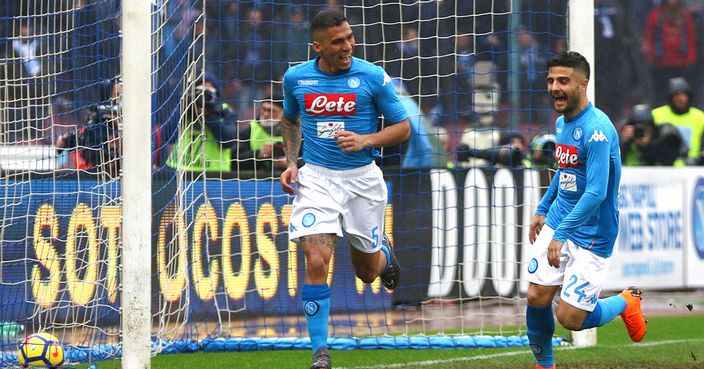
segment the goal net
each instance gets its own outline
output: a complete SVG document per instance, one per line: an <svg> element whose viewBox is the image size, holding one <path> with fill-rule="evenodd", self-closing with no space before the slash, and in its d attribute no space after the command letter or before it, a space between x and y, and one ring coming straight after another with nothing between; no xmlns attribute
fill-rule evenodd
<svg viewBox="0 0 704 369"><path fill-rule="evenodd" d="M331 345L332 349L482 347L524 345L525 282L521 254L527 239L527 222L546 183L545 171L524 169L498 148L513 134L528 139L547 130L550 113L544 100L545 60L565 42L567 21L564 1L299 1L151 0L152 46L151 102L152 146L143 148L152 164L152 272L139 287L122 285L122 206L120 179L128 174L121 166L121 9L115 0L75 1L25 0L0 4L0 36L4 54L0 64L0 146L2 227L0 233L0 367L16 365L17 340L37 331L53 332L66 347L69 362L94 361L121 356L121 290L150 288L153 331L152 353L171 352L310 348L300 298L305 262L297 244L287 241L292 198L281 190L277 179L282 170L282 145L276 124L281 101L281 77L287 68L315 57L309 46L311 18L324 7L338 7L348 17L356 37L355 55L385 68L411 117L412 137L408 144L383 149L380 161L390 195L385 227L403 266L401 285L391 293L377 281L367 286L355 277L346 240L337 244L328 279L331 286Z"/></svg>

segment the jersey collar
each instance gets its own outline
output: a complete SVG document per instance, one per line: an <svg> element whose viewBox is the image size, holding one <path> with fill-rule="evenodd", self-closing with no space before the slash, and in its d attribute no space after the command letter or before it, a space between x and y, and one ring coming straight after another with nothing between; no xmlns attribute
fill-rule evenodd
<svg viewBox="0 0 704 369"><path fill-rule="evenodd" d="M565 122L573 122L579 120L585 113L591 109L593 105L592 104L590 101L587 106L576 116L574 118L570 119L564 118Z"/></svg>

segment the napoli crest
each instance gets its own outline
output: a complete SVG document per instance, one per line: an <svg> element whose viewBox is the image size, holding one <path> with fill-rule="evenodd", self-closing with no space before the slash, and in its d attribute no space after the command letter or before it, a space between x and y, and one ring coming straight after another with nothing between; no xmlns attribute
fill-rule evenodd
<svg viewBox="0 0 704 369"><path fill-rule="evenodd" d="M573 132L573 139L575 140L579 140L582 136L583 133L581 127L577 127Z"/></svg>
<svg viewBox="0 0 704 369"><path fill-rule="evenodd" d="M536 258L532 258L529 263L528 268L528 272L532 274L535 273L538 267L538 262Z"/></svg>
<svg viewBox="0 0 704 369"><path fill-rule="evenodd" d="M307 228L311 226L316 222L316 218L314 214L312 213L307 213L303 216L302 221L303 226Z"/></svg>
<svg viewBox="0 0 704 369"><path fill-rule="evenodd" d="M360 86L360 79L357 77L349 77L347 81L347 85L351 88L356 88Z"/></svg>
<svg viewBox="0 0 704 369"><path fill-rule="evenodd" d="M700 178L697 183L694 190L692 205L692 230L695 248L698 256L702 259L704 259L704 178Z"/></svg>
<svg viewBox="0 0 704 369"><path fill-rule="evenodd" d="M543 351L542 347L538 345L534 344L530 344L531 351L532 351L534 355L538 355L542 353Z"/></svg>
<svg viewBox="0 0 704 369"><path fill-rule="evenodd" d="M304 309L305 313L309 316L313 316L318 312L319 308L319 304L312 300L307 300L304 305Z"/></svg>

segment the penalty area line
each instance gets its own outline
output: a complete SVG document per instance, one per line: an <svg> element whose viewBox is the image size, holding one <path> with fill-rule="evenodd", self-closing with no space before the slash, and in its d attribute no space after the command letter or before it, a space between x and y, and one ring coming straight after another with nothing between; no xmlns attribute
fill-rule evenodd
<svg viewBox="0 0 704 369"><path fill-rule="evenodd" d="M520 355L531 355L530 351L527 347L523 347L521 351L513 351L490 354L485 354L467 357L462 357L445 359L429 360L420 361L389 364L368 366L338 367L338 369L391 369L421 366L431 366L450 363L461 362L478 361L504 357L508 357ZM630 348L647 347L704 341L704 339L687 339L667 340L639 343L633 343L623 347ZM584 347L563 346L555 347L555 351L572 350L581 349Z"/></svg>

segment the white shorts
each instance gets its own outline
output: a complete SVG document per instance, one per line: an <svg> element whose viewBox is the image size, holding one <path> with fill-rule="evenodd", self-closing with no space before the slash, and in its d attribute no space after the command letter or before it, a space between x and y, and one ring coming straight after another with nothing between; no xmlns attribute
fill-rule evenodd
<svg viewBox="0 0 704 369"><path fill-rule="evenodd" d="M363 167L347 170L332 170L312 164L305 164L298 172L298 191L293 202L293 208L289 228L289 240L298 241L300 237L313 234L333 234L347 238L351 246L364 253L374 253L380 249L384 226L385 210L388 198L387 189L382 172L374 162Z"/></svg>
<svg viewBox="0 0 704 369"><path fill-rule="evenodd" d="M574 307L590 312L594 310L599 295L607 276L607 270L610 263L610 258L601 257L588 250L578 246L568 239L561 248L560 263L560 269L549 266L547 258L549 244L553 237L555 231L545 224L533 245L529 246L528 281L535 284L547 286L562 286L560 298Z"/></svg>

